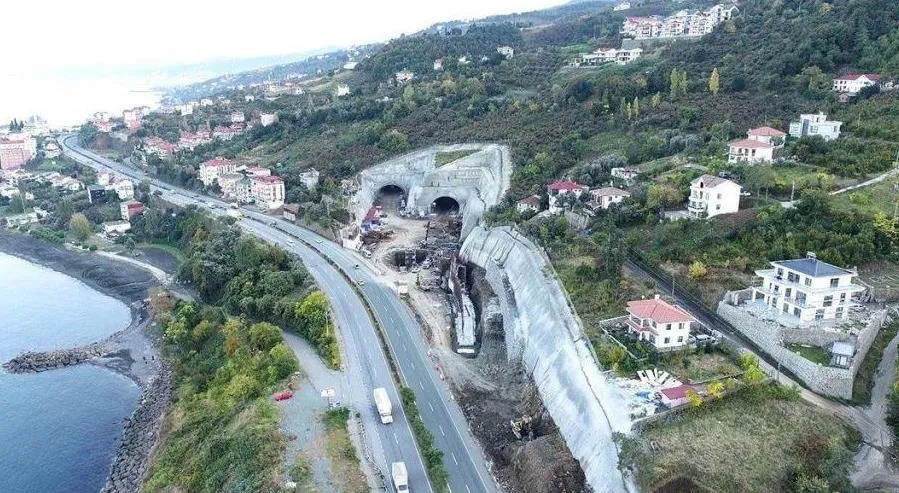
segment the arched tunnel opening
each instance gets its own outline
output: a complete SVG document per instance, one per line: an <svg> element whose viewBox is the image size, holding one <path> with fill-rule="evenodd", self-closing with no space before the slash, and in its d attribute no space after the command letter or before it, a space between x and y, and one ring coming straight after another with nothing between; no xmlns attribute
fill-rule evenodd
<svg viewBox="0 0 899 493"><path fill-rule="evenodd" d="M431 208L434 213L441 215L458 213L460 209L460 205L457 200L446 196L442 196L434 200L431 205Z"/></svg>
<svg viewBox="0 0 899 493"><path fill-rule="evenodd" d="M373 205L377 206L381 206L383 210L393 211L397 211L405 207L405 203L406 193L400 186L389 184L378 189L373 201Z"/></svg>

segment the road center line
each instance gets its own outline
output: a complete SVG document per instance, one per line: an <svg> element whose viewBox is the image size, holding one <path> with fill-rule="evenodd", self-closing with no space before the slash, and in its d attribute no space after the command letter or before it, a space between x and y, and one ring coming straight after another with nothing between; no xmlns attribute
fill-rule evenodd
<svg viewBox="0 0 899 493"><path fill-rule="evenodd" d="M438 425L441 433L441 435L445 437L446 436L444 431L441 425Z"/></svg>
<svg viewBox="0 0 899 493"><path fill-rule="evenodd" d="M428 402L428 406L429 406L432 412L436 411L435 410L435 409L431 403L432 402Z"/></svg>
<svg viewBox="0 0 899 493"><path fill-rule="evenodd" d="M455 464L457 465L459 464L454 453L452 452L451 451L451 456Z"/></svg>
<svg viewBox="0 0 899 493"><path fill-rule="evenodd" d="M394 440L397 445L398 445L398 439L396 434L394 431L393 436Z"/></svg>

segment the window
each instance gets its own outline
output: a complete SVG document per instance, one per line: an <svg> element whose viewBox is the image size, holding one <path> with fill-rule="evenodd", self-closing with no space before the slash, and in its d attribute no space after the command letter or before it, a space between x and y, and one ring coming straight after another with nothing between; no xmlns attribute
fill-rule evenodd
<svg viewBox="0 0 899 493"><path fill-rule="evenodd" d="M837 318L842 318L844 313L844 309L843 307L839 307L836 309L835 316Z"/></svg>
<svg viewBox="0 0 899 493"><path fill-rule="evenodd" d="M716 210L720 210L721 209L721 205L720 204L716 204Z"/></svg>
<svg viewBox="0 0 899 493"><path fill-rule="evenodd" d="M720 199L722 198L722 194L720 193L717 194L717 199L721 200Z"/></svg>
<svg viewBox="0 0 899 493"><path fill-rule="evenodd" d="M825 307L829 307L833 305L833 295L828 295L824 297L823 302L823 306Z"/></svg>
<svg viewBox="0 0 899 493"><path fill-rule="evenodd" d="M798 283L799 281L800 276L799 275L792 272L789 272L787 278L789 282L794 282Z"/></svg>
<svg viewBox="0 0 899 493"><path fill-rule="evenodd" d="M782 268L778 268L777 271L777 275L778 277L782 277L783 273L783 269Z"/></svg>
<svg viewBox="0 0 899 493"><path fill-rule="evenodd" d="M824 310L822 309L818 309L820 310L816 310L815 315L815 320L823 320L824 316Z"/></svg>
<svg viewBox="0 0 899 493"><path fill-rule="evenodd" d="M833 278L831 279L830 280L830 287L834 288L839 286L839 278Z"/></svg>
<svg viewBox="0 0 899 493"><path fill-rule="evenodd" d="M846 301L846 297L847 295L845 292L840 294L840 303L844 303Z"/></svg>
<svg viewBox="0 0 899 493"><path fill-rule="evenodd" d="M794 316L799 317L801 317L801 310L797 307L795 307L793 311Z"/></svg>
<svg viewBox="0 0 899 493"><path fill-rule="evenodd" d="M784 295L787 299L788 298L791 296L792 288L789 288L789 287L785 289Z"/></svg>
<svg viewBox="0 0 899 493"><path fill-rule="evenodd" d="M665 339L664 337L664 344L669 344L670 342L670 338L666 337Z"/></svg>
<svg viewBox="0 0 899 493"><path fill-rule="evenodd" d="M811 277L806 277L804 282L805 286L810 286L812 285L812 281Z"/></svg>
<svg viewBox="0 0 899 493"><path fill-rule="evenodd" d="M782 309L783 313L788 313L789 311L789 305L786 303L784 303Z"/></svg>
<svg viewBox="0 0 899 493"><path fill-rule="evenodd" d="M678 336L677 341L678 343L682 343L683 341L683 336Z"/></svg>
<svg viewBox="0 0 899 493"><path fill-rule="evenodd" d="M669 323L670 324L666 324L665 329L666 330L671 330L671 324Z"/></svg>

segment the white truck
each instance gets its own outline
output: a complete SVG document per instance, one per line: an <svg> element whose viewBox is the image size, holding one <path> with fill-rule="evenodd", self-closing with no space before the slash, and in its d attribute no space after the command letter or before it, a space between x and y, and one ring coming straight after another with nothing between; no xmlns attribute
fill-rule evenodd
<svg viewBox="0 0 899 493"><path fill-rule="evenodd" d="M395 493L407 493L409 492L407 471L404 462L394 462L391 469L392 477Z"/></svg>
<svg viewBox="0 0 899 493"><path fill-rule="evenodd" d="M392 413L392 404L385 388L374 388L373 394L376 406L382 423L385 424L389 424L393 422Z"/></svg>

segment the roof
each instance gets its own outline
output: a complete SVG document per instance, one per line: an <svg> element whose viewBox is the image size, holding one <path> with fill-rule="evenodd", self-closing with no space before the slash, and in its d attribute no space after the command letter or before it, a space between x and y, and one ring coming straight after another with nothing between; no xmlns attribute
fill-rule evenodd
<svg viewBox="0 0 899 493"><path fill-rule="evenodd" d="M691 322L695 320L692 316L678 306L670 304L659 298L631 301L627 302L627 310L636 317L643 319L651 319L658 323Z"/></svg>
<svg viewBox="0 0 899 493"><path fill-rule="evenodd" d="M834 342L831 349L831 353L835 355L839 355L851 357L855 354L855 347L853 344L846 342Z"/></svg>
<svg viewBox="0 0 899 493"><path fill-rule="evenodd" d="M843 275L854 274L852 271L838 267L815 258L805 258L801 259L778 261L772 262L772 264L802 273L814 277L840 276Z"/></svg>
<svg viewBox="0 0 899 493"><path fill-rule="evenodd" d="M138 201L134 200L130 200L122 203L120 204L129 208L135 207L137 206L144 207L144 204Z"/></svg>
<svg viewBox="0 0 899 493"><path fill-rule="evenodd" d="M299 212L299 205L297 204L286 204L283 206L283 210L287 211L292 212L295 214Z"/></svg>
<svg viewBox="0 0 899 493"><path fill-rule="evenodd" d="M536 207L539 207L542 198L538 195L533 195L524 198L518 201L522 203Z"/></svg>
<svg viewBox="0 0 899 493"><path fill-rule="evenodd" d="M748 131L748 135L755 136L785 137L786 133L768 126L764 126L757 128L751 129Z"/></svg>
<svg viewBox="0 0 899 493"><path fill-rule="evenodd" d="M268 184L272 184L283 183L283 179L278 176L271 175L269 176L253 176L252 180Z"/></svg>
<svg viewBox="0 0 899 493"><path fill-rule="evenodd" d="M742 139L729 142L729 147L750 148L755 148L772 149L775 147L770 144L754 140L748 139Z"/></svg>
<svg viewBox="0 0 899 493"><path fill-rule="evenodd" d="M585 185L580 184L570 180L557 180L548 186L549 189L555 191L566 191L583 190L589 188Z"/></svg>
<svg viewBox="0 0 899 493"><path fill-rule="evenodd" d="M369 221L367 222L375 221L379 221L380 217L379 212L376 207L371 207L367 212L365 216L364 221Z"/></svg>
<svg viewBox="0 0 899 493"><path fill-rule="evenodd" d="M623 196L627 197L631 196L630 192L614 187L603 187L592 192L596 197L603 196Z"/></svg>
<svg viewBox="0 0 899 493"><path fill-rule="evenodd" d="M868 74L859 74L849 73L837 78L836 80L856 80L864 76L865 77L873 81L879 80L879 75L870 73Z"/></svg>
<svg viewBox="0 0 899 493"><path fill-rule="evenodd" d="M679 386L663 389L662 388L661 392L664 396L670 400L677 400L685 398L687 396L688 392L694 390L691 386L683 384Z"/></svg>
<svg viewBox="0 0 899 493"><path fill-rule="evenodd" d="M731 184L739 186L739 185L732 181L724 178L706 174L705 174L697 178L692 181L691 184L698 184L702 182L703 188L714 188L720 185L725 184Z"/></svg>
<svg viewBox="0 0 899 493"><path fill-rule="evenodd" d="M207 161L201 164L202 166L213 167L220 167L224 166L233 165L233 164L230 160L220 157L215 158Z"/></svg>

